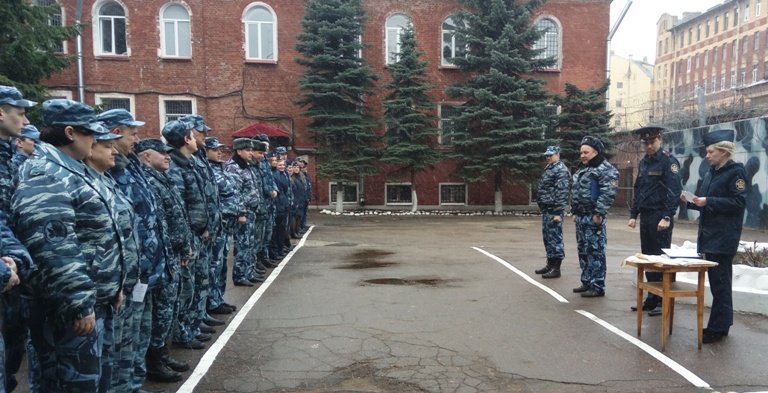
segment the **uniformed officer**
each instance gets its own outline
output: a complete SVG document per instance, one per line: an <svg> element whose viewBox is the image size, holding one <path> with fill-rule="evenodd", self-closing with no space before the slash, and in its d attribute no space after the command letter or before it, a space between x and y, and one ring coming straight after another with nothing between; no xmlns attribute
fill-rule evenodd
<svg viewBox="0 0 768 393"><path fill-rule="evenodd" d="M676 158L669 152L661 149L663 127L649 126L633 131L640 139L646 153L639 163L638 174L634 186L634 197L630 212L629 227L635 229L637 217L640 216L640 230L641 252L647 255L663 255L662 248L670 248L675 215L679 204L679 196L682 189L682 185L679 171L680 165ZM649 293L643 304L643 310L647 310L651 316L661 315L660 300L659 296ZM650 282L660 282L662 278L661 272L650 272L646 271L646 279ZM636 311L636 307L632 305L631 310Z"/></svg>
<svg viewBox="0 0 768 393"><path fill-rule="evenodd" d="M35 144L39 142L40 132L34 125L28 124L22 130L19 137L15 140L16 147L16 151L12 159L14 164L18 169L21 165L34 151Z"/></svg>
<svg viewBox="0 0 768 393"><path fill-rule="evenodd" d="M543 278L555 278L560 277L560 269L564 254L562 223L568 202L570 183L570 173L565 164L560 161L560 146L549 146L544 153L547 160L547 165L538 184L537 193L537 203L542 213L542 231L547 259L546 266L535 271L536 275L541 273Z"/></svg>
<svg viewBox="0 0 768 393"><path fill-rule="evenodd" d="M112 364L104 354L109 352L113 312L123 301L122 288L126 273L124 243L114 200L105 186L90 175L86 166L80 161L90 155L95 135L110 132L96 121L93 108L76 101L57 99L43 102L43 117L45 126L41 132L41 144L19 173L19 184L12 201L13 220L19 238L27 247L38 268L24 285L32 296L31 304L30 329L33 344L40 360L42 373L40 391L106 391L110 388Z"/></svg>
<svg viewBox="0 0 768 393"><path fill-rule="evenodd" d="M613 204L618 184L618 172L607 160L605 156L605 147L601 140L593 136L586 136L581 140L580 155L580 165L573 177L572 184L572 210L576 227L577 246L580 266L582 270L581 279L581 286L572 290L577 293L581 293L581 297L602 297L605 293L605 284L606 268L605 249L607 244L606 231L606 224L608 211Z"/></svg>
<svg viewBox="0 0 768 393"><path fill-rule="evenodd" d="M728 333L733 321L732 286L732 261L737 251L741 235L745 211L747 186L745 169L742 163L736 163L731 159L735 151L734 130L717 130L704 135L703 142L706 147L706 159L711 166L704 176L696 198L687 204L689 208L700 211L697 244L697 250L708 260L717 262L718 266L709 269L708 274L712 298L712 305L707 326L704 330L703 342L708 344L722 340ZM681 201L686 199L681 195Z"/></svg>

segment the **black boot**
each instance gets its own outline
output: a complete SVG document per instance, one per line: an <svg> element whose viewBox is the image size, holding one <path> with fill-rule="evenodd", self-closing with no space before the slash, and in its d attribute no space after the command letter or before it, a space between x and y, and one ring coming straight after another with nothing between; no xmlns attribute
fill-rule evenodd
<svg viewBox="0 0 768 393"><path fill-rule="evenodd" d="M186 362L177 360L171 357L171 355L167 345L157 349L159 350L162 362L172 370L178 372L184 372L189 370L190 366Z"/></svg>
<svg viewBox="0 0 768 393"><path fill-rule="evenodd" d="M542 278L548 279L551 278L557 278L561 276L560 268L562 261L562 259L557 258L553 258L552 261L552 266L550 270L544 274L543 273Z"/></svg>
<svg viewBox="0 0 768 393"><path fill-rule="evenodd" d="M538 274L544 274L548 272L552 267L552 260L551 258L547 258L547 262L545 267L535 270L535 273Z"/></svg>
<svg viewBox="0 0 768 393"><path fill-rule="evenodd" d="M163 362L159 348L150 348L147 352L146 362L147 372L146 378L151 381L156 382L168 383L181 381L183 379L181 374L171 369Z"/></svg>

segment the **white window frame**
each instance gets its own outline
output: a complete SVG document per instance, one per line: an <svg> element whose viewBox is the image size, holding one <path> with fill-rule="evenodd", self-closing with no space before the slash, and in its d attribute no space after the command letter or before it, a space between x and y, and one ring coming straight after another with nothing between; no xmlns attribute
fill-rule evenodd
<svg viewBox="0 0 768 393"><path fill-rule="evenodd" d="M442 103L438 105L438 127L439 131L438 138L438 144L444 146L451 146L453 142L449 143L443 143L443 123L444 119L442 115L444 106L456 107L461 105L461 103L455 103L445 102L447 103Z"/></svg>
<svg viewBox="0 0 768 393"><path fill-rule="evenodd" d="M745 3L744 16L744 22L747 22L749 19L749 12L750 4L751 0L749 0Z"/></svg>
<svg viewBox="0 0 768 393"><path fill-rule="evenodd" d="M756 4L755 13L756 16L760 16L761 15L762 7L762 0L756 0Z"/></svg>
<svg viewBox="0 0 768 393"><path fill-rule="evenodd" d="M165 110L165 105L166 101L191 101L192 113L193 114L197 113L197 106L196 97L192 96L182 95L162 95L158 97L159 107L159 130L163 128L167 122L166 123L166 118L167 114Z"/></svg>
<svg viewBox="0 0 768 393"><path fill-rule="evenodd" d="M691 71L692 62L692 58L690 57L688 57L687 62L687 73L690 73Z"/></svg>
<svg viewBox="0 0 768 393"><path fill-rule="evenodd" d="M95 56L113 56L126 57L131 55L131 51L130 44L128 39L129 21L128 9L122 1L116 0L98 0L93 4L92 13L92 19L93 25L91 29L93 34L93 48ZM123 17L125 24L125 30L126 54L120 54L112 52L105 52L102 47L101 32L101 22L102 18L99 14L101 7L107 3L115 3L121 7L122 7L124 15ZM104 17L107 18L112 19L112 45L115 46L114 25L114 20L122 18L120 17Z"/></svg>
<svg viewBox="0 0 768 393"><path fill-rule="evenodd" d="M354 186L356 191L355 192L355 201L343 201L342 204L357 204L359 200L360 196L359 189L359 183L355 182L354 183L350 182L344 182L344 186ZM328 185L329 205L332 205L336 203L332 198L335 197L335 193L333 191L333 187L334 185L338 186L338 182L329 182Z"/></svg>
<svg viewBox="0 0 768 393"><path fill-rule="evenodd" d="M95 93L94 97L96 105L102 105L105 99L128 99L130 108L129 110L134 116L136 119L136 114L135 97L134 95L118 93Z"/></svg>
<svg viewBox="0 0 768 393"><path fill-rule="evenodd" d="M556 57L556 63L550 67L549 67L544 70L549 71L557 71L561 70L562 66L563 56L563 32L564 34L563 26L561 22L558 18L553 15L547 14L539 16L534 22L532 26L536 26L542 19L548 19L556 25L557 31L557 43L558 47ZM542 36L538 39L546 41L546 36ZM534 44L534 48L538 42Z"/></svg>
<svg viewBox="0 0 768 393"><path fill-rule="evenodd" d="M192 17L192 13L185 3L177 2L169 2L162 6L158 15L160 35L160 57L163 58L186 59L191 59L193 54L192 35L192 28L191 23ZM180 43L179 37L180 23L185 21L188 25L190 41L189 42L189 55L178 55L181 42ZM165 23L172 22L174 26L174 37L176 52L176 54L169 54L166 45L166 34ZM180 19L173 19L165 18L164 13L172 6L178 6L183 8L187 13L188 19L184 20Z"/></svg>
<svg viewBox="0 0 768 393"><path fill-rule="evenodd" d="M752 78L752 83L756 83L758 80L758 66L759 65L755 64L753 65L752 66L751 76Z"/></svg>
<svg viewBox="0 0 768 393"><path fill-rule="evenodd" d="M48 90L47 93L48 93L47 97L52 98L57 98L62 97L69 100L73 100L73 92L69 90L64 90L54 89L52 90Z"/></svg>
<svg viewBox="0 0 768 393"><path fill-rule="evenodd" d="M243 26L243 50L246 61L261 62L276 63L278 60L279 49L278 48L278 21L277 14L272 7L265 3L261 2L252 2L246 6L242 14L241 19ZM260 53L263 49L261 37L261 25L272 23L272 34L273 58L264 58L262 53L257 54L257 57L251 57L248 50L250 42L249 37L249 28L256 26L259 38L258 50ZM252 22L246 21L246 15L251 9L256 7L260 7L265 9L272 15L273 21L271 22Z"/></svg>
<svg viewBox="0 0 768 393"><path fill-rule="evenodd" d="M456 57L457 53L456 38L456 30L449 30L444 28L445 24L449 19L455 28L456 24L450 15L442 20L441 27L441 32L440 37L441 43L440 52L441 62L441 66L445 68L458 68L455 64L446 59L444 55L444 48L448 45L450 46L451 54L450 58ZM445 40L445 34L451 34L451 42L447 43ZM468 51L466 44L464 50L466 55Z"/></svg>
<svg viewBox="0 0 768 393"><path fill-rule="evenodd" d="M385 205L390 206L409 206L413 205L413 200L410 202L389 202L387 197L388 191L389 186L410 186L411 190L411 198L413 194L413 184L409 182L386 182L384 189L384 197Z"/></svg>
<svg viewBox="0 0 768 393"><path fill-rule="evenodd" d="M412 18L411 18L406 14L399 11L388 16L385 21L385 43L384 47L385 61L385 65L393 64L399 61L399 54L401 53L400 40L404 27L400 26L389 27L388 25L390 20L396 16L400 16L404 17L409 25L413 26ZM390 38L395 39L396 41L395 45L396 49L394 53L395 59L391 59L390 56L392 55L389 51ZM390 32L394 36L390 37Z"/></svg>
<svg viewBox="0 0 768 393"><path fill-rule="evenodd" d="M466 206L468 199L468 187L467 183L450 183L448 182L444 183L442 182L438 184L438 191L439 205L444 206ZM464 186L464 203L448 202L443 202L442 197L442 186L458 186L460 185Z"/></svg>

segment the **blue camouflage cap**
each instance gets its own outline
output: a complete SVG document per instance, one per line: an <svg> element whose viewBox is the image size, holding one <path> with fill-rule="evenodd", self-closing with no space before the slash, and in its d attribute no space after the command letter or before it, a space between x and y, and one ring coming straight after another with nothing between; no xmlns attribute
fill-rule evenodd
<svg viewBox="0 0 768 393"><path fill-rule="evenodd" d="M224 144L220 143L219 139L215 137L206 137L205 140L205 147L208 149L217 149L225 146Z"/></svg>
<svg viewBox="0 0 768 393"><path fill-rule="evenodd" d="M287 149L285 147L281 146L275 148L275 153L280 154L287 154Z"/></svg>
<svg viewBox="0 0 768 393"><path fill-rule="evenodd" d="M36 141L34 142L39 142L40 140L40 132L34 125L30 124L23 127L20 133L20 136L29 139Z"/></svg>
<svg viewBox="0 0 768 393"><path fill-rule="evenodd" d="M123 137L123 136L119 134L115 134L111 132L107 132L109 133L101 134L96 134L95 136L95 140L98 141L107 141L119 139Z"/></svg>
<svg viewBox="0 0 768 393"><path fill-rule="evenodd" d="M96 134L105 134L110 131L102 125L96 118L94 109L90 106L80 102L64 99L54 99L43 102L42 108L44 124L48 126L67 126L80 127Z"/></svg>
<svg viewBox="0 0 768 393"><path fill-rule="evenodd" d="M36 102L24 99L22 94L16 87L10 86L0 85L0 105L10 105L15 107L26 108L32 107L36 105Z"/></svg>
<svg viewBox="0 0 768 393"><path fill-rule="evenodd" d="M548 146L545 152L544 153L545 156L549 156L551 155L558 154L561 152L561 148L558 146Z"/></svg>
<svg viewBox="0 0 768 393"><path fill-rule="evenodd" d="M261 133L263 134L259 134L257 137L258 140L264 142L269 142L269 137L265 134Z"/></svg>
<svg viewBox="0 0 768 393"><path fill-rule="evenodd" d="M97 120L103 122L106 128L113 129L121 125L133 127L137 127L145 125L145 122L136 120L132 114L126 110L121 108L113 109L103 112L97 116Z"/></svg>
<svg viewBox="0 0 768 393"><path fill-rule="evenodd" d="M147 138L139 141L134 147L134 153L140 153L147 150L153 150L162 153L166 153L171 151L174 148L163 143L163 141L157 138Z"/></svg>
<svg viewBox="0 0 768 393"><path fill-rule="evenodd" d="M588 135L584 136L580 144L581 145L587 145L591 147L596 150L598 154L603 154L605 150L604 144L599 138L592 136Z"/></svg>
<svg viewBox="0 0 768 393"><path fill-rule="evenodd" d="M207 126L202 116L194 114L190 114L192 115L187 115L179 119L180 120L189 123L191 126L193 128L200 132L207 132L211 130L211 128Z"/></svg>
<svg viewBox="0 0 768 393"><path fill-rule="evenodd" d="M169 140L175 139L182 138L188 134L191 129L191 124L180 120L174 120L167 123L163 128L161 132L162 136Z"/></svg>

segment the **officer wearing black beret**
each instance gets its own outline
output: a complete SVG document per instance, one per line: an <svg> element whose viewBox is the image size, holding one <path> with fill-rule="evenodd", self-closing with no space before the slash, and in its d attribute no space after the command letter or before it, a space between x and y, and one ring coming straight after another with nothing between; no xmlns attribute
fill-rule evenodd
<svg viewBox="0 0 768 393"><path fill-rule="evenodd" d="M637 217L640 216L640 229L641 253L648 255L663 255L662 248L670 248L672 233L674 224L673 219L679 204L678 197L682 190L681 178L679 172L680 165L677 159L669 152L661 149L662 127L648 126L636 130L632 133L638 136L646 153L639 163L638 174L634 186L634 198L630 211L629 227L635 229ZM649 293L643 305L643 310L648 310L651 316L661 315L660 302L661 297ZM662 274L658 272L646 272L646 279L650 282L661 282ZM633 305L632 310L637 311Z"/></svg>

